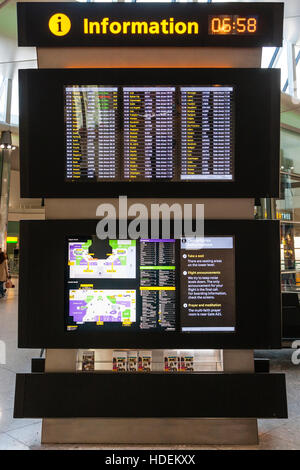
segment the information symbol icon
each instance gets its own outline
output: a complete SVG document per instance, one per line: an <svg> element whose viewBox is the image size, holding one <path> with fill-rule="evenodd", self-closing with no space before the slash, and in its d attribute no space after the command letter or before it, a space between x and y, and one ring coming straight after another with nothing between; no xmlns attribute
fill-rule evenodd
<svg viewBox="0 0 300 470"><path fill-rule="evenodd" d="M51 33L57 36L63 36L69 33L69 32L71 28L71 22L69 18L69 17L62 13L57 13L53 15L50 17L48 25Z"/></svg>

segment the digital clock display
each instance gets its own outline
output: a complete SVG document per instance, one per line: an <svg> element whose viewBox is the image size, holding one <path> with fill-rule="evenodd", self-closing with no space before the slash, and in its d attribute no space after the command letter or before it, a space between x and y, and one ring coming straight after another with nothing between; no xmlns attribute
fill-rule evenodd
<svg viewBox="0 0 300 470"><path fill-rule="evenodd" d="M209 35L254 35L258 33L258 17L256 16L225 15L221 15L217 16L209 16Z"/></svg>

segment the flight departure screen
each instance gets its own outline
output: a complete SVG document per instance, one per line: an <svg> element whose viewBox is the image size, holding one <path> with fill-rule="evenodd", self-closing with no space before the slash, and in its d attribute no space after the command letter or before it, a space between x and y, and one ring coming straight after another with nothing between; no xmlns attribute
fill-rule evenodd
<svg viewBox="0 0 300 470"><path fill-rule="evenodd" d="M99 240L95 235L86 237L68 238L65 292L66 330L72 331L85 329L119 331L170 332L179 331L187 333L200 332L235 332L235 281L234 236L205 237L204 239L190 238L180 239Z"/></svg>
<svg viewBox="0 0 300 470"><path fill-rule="evenodd" d="M234 86L209 86L126 86L68 85L65 90L66 182L89 182L110 181L114 182L155 181L166 182L209 181L234 181Z"/></svg>
<svg viewBox="0 0 300 470"><path fill-rule="evenodd" d="M169 239L113 240L100 240L94 236L84 238L68 239L68 262L66 291L66 301L68 314L67 323L67 330L71 331L81 328L92 328L96 327L103 330L126 330L175 331L176 324L175 279L175 240Z"/></svg>
<svg viewBox="0 0 300 470"><path fill-rule="evenodd" d="M132 181L137 180L161 179L170 180L174 179L175 163L175 87L139 87L141 88L123 87L124 106L123 110L124 116L124 135L123 133L124 145L123 149L124 155L124 179Z"/></svg>

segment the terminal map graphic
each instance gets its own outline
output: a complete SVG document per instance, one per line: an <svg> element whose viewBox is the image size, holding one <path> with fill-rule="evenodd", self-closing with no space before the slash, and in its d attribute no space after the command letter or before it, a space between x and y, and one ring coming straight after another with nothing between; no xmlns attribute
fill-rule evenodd
<svg viewBox="0 0 300 470"><path fill-rule="evenodd" d="M99 279L104 278L117 278L132 279L136 277L136 240L108 240L105 244L103 250L103 240L102 245L91 239L85 241L69 242L69 251L68 262L70 270L70 278L80 279L87 278ZM102 247L97 250L97 246Z"/></svg>
<svg viewBox="0 0 300 470"><path fill-rule="evenodd" d="M106 289L102 290L92 289L76 289L69 292L69 314L73 319L76 324L82 324L88 322L93 322L100 326L105 323L118 322L130 326L131 324L136 322L136 290L115 290Z"/></svg>
<svg viewBox="0 0 300 470"><path fill-rule="evenodd" d="M96 235L85 234L80 236L68 237L66 241L66 283L65 293L66 325L67 331L85 330L90 332L94 329L115 332L129 330L175 331L176 325L176 284L175 239L145 239L133 240L99 239Z"/></svg>

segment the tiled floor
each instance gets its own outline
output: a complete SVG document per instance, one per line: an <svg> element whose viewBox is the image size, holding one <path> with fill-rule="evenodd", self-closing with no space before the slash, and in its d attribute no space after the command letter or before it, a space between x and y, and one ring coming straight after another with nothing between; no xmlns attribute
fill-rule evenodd
<svg viewBox="0 0 300 470"><path fill-rule="evenodd" d="M40 444L41 430L41 420L30 420L12 419L13 411L15 372L30 372L31 357L39 357L40 350L17 350L17 289L11 289L6 299L0 299L0 339L6 343L6 364L0 364L0 450L57 449L96 449L144 449L148 448L167 449L171 447L161 446L150 447L142 446L131 447L117 446L86 446L74 445L46 446ZM289 420L259 420L259 432L260 442L259 446L242 447L249 449L300 449L300 366L293 365L291 361L291 351L287 349L280 351L273 351L268 354L272 361L272 372L285 371L287 379L287 388L289 411ZM184 446L177 446L174 448L183 450L196 449L241 449L241 447L233 447L225 446L219 447L213 446L209 447L205 446L194 447ZM260 352L261 357L266 357L266 353Z"/></svg>

